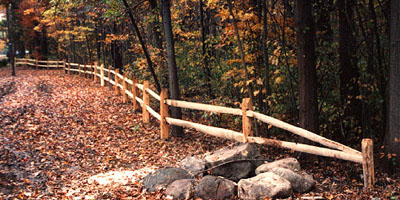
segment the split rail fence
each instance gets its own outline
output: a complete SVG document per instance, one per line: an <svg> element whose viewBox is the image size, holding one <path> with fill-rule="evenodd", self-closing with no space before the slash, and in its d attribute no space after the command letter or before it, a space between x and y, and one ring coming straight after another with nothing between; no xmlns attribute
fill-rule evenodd
<svg viewBox="0 0 400 200"><path fill-rule="evenodd" d="M145 81L141 85L136 77L127 78L126 73L121 74L118 69L104 68L104 66L70 63L63 61L44 61L29 59L16 59L16 64L29 66L51 68L63 68L66 74L72 75L73 73L78 75L87 74L93 77L93 81L104 86L106 81L113 86L116 94L123 96L123 101L127 102L129 96L132 101L134 110L142 109L143 123L150 123L150 115L160 122L160 138L164 140L169 138L169 126L172 125L195 129L200 132L213 136L245 143L247 142L273 146L316 155L340 159L362 164L364 177L364 188L372 188L375 182L374 172L373 141L370 139L362 139L361 152L349 147L311 132L266 115L256 112L252 110L252 101L248 98L244 98L240 108L233 108L192 102L170 99L168 97L168 89L162 88L160 95L150 89L150 85L149 81ZM168 106L212 112L242 116L242 133L228 129L210 126L175 118L169 117L168 112ZM263 122L305 138L330 148L325 148L311 145L265 138L253 136L251 118L254 118ZM160 102L160 113L156 112L150 105L150 96ZM127 84L131 85L130 91ZM141 92L142 99L139 92Z"/></svg>

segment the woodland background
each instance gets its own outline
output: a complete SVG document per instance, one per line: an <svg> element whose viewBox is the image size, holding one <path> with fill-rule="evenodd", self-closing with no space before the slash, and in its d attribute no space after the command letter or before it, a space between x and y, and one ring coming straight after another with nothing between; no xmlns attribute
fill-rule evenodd
<svg viewBox="0 0 400 200"><path fill-rule="evenodd" d="M365 0L252 0L248 1L238 0L181 0L177 1L135 0L20 0L8 1L2 0L3 4L7 7L10 19L8 34L13 45L10 52L18 57L31 57L41 59L65 59L70 62L89 63L95 62L123 70L143 80L151 80L156 88L177 86L178 90L172 97L213 104L239 107L242 98L251 97L255 110L302 127L334 140L360 149L361 138L373 138L378 156L398 167L396 157L400 153L399 142L400 134L394 111L400 111L400 106L389 107L390 91L397 90L389 87L390 81L400 79L397 75L389 81L390 69L399 69L399 58L390 58L396 48L391 49L390 39L400 41L398 34L394 30L400 30L399 1ZM183 116L223 127L240 127L241 119L222 115L183 111ZM264 125L256 124L256 135L281 138L280 130ZM168 38L168 9L170 13L169 19L172 26L172 48ZM171 76L171 55L175 56L176 76ZM179 136L179 130L174 130L175 134ZM8 26L3 20L2 27ZM180 115L180 111L176 111L175 115Z"/></svg>

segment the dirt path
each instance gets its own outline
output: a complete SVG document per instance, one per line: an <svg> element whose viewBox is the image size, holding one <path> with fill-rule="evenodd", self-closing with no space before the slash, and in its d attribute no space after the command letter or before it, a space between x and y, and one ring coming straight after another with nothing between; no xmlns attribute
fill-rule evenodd
<svg viewBox="0 0 400 200"><path fill-rule="evenodd" d="M97 185L86 184L89 177L96 174L113 170L139 169L143 167L154 167L172 166L180 159L188 155L203 153L225 143L199 136L195 134L192 141L188 138L172 139L167 142L158 140L158 123L154 121L152 126L142 127L140 114L133 113L130 103L123 104L120 97L116 96L105 87L101 87L88 79L64 75L62 71L28 70L20 70L17 77L8 77L9 71L2 69L0 73L0 88L8 88L0 100L0 158L0 195L8 199L12 197L41 199L46 198L84 197L91 198L118 198L119 193L130 194L134 197L141 194L137 190L137 186L131 184L128 188L102 188ZM118 193L113 190L122 191Z"/></svg>

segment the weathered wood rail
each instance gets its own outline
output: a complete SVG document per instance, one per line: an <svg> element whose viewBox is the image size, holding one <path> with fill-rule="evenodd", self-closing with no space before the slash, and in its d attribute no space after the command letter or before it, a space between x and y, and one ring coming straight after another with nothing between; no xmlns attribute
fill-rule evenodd
<svg viewBox="0 0 400 200"><path fill-rule="evenodd" d="M374 173L373 142L371 139L363 139L361 152L349 147L306 130L287 123L275 118L253 111L252 110L252 103L249 98L244 98L240 108L234 108L170 99L168 99L168 90L163 88L160 95L150 89L150 85L149 81L144 81L142 85L138 83L138 79L134 77L128 78L126 74L120 74L118 69L114 70L110 67L105 69L103 65L92 64L92 65L74 63L70 63L63 61L43 61L28 59L16 59L16 65L22 65L33 66L37 68L41 67L52 68L63 68L66 74L72 75L73 73L78 75L87 74L92 77L95 83L100 83L103 87L106 81L113 86L116 94L123 96L123 101L127 103L128 97L132 99L133 109L138 110L140 105L142 111L143 123L150 123L150 115L160 122L160 138L163 140L168 139L169 135L170 125L172 125L195 129L200 132L217 137L228 139L240 142L247 142L273 146L316 155L340 159L362 164L364 176L364 188L372 188L375 182ZM168 116L168 106L212 112L242 116L243 133L227 129L205 125L185 120L172 118ZM278 140L252 136L252 128L251 117L263 122L305 138L309 140L320 144L329 148ZM150 105L150 96L160 102L160 113L157 113ZM141 99L139 92L140 90L142 95ZM130 86L130 91L128 88L128 83Z"/></svg>

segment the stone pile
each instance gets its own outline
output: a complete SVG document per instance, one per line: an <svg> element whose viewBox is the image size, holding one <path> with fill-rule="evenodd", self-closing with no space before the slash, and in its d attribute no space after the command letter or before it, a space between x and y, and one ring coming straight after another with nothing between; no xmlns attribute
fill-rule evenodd
<svg viewBox="0 0 400 200"><path fill-rule="evenodd" d="M210 199L232 199L236 196L243 199L285 198L290 196L293 192L304 193L311 191L316 184L312 176L302 171L299 162L294 158L287 158L267 163L264 161L256 145L254 144L237 144L232 147L228 147L220 149L208 155L203 159L196 157L188 157L180 162L180 168L166 168L157 170L156 172L147 176L143 180L143 187L149 192L166 189L166 195L174 199L189 199L193 198ZM202 177L199 181L195 177Z"/></svg>

